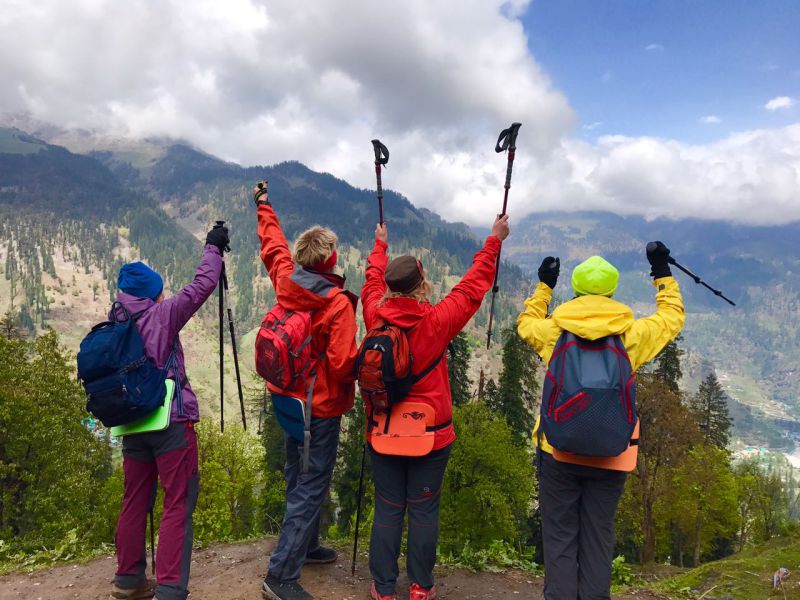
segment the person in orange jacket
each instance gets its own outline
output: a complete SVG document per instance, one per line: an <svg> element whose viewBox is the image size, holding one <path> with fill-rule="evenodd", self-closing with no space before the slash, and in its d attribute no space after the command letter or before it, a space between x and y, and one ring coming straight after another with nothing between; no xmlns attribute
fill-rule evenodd
<svg viewBox="0 0 800 600"><path fill-rule="evenodd" d="M502 241L509 235L508 215L497 218L483 247L474 257L472 266L457 285L436 305L429 303L431 288L419 259L402 255L389 263L386 224L378 225L375 234L375 245L368 259L365 284L362 289L363 316L367 328L371 329L388 322L405 330L413 359L412 373L418 375L427 370L427 374L415 383L403 402L420 403L433 408L436 420L428 430L435 431L432 450L423 456L393 455L377 451L370 424L367 429L375 489L375 510L370 545L371 597L375 600L392 600L395 592L404 515L408 512L407 567L410 584L410 600L433 600L436 596L433 573L438 537L438 520L441 485L455 435L452 423L452 401L445 353L450 342L477 312L485 295L491 288ZM366 403L368 419L372 421L373 409Z"/></svg>
<svg viewBox="0 0 800 600"><path fill-rule="evenodd" d="M337 555L335 550L319 546L320 509L328 493L337 454L341 416L353 407L355 391L354 365L357 352L355 310L358 298L344 288L345 278L334 273L337 262L337 235L329 229L317 225L298 235L292 254L264 187L255 187L254 196L257 205L258 233L261 243L261 258L269 274L279 303L287 310L311 311L312 357L319 359L312 400L311 436L308 472L302 472L303 444L286 435L286 510L279 540L270 560L268 574L261 588L264 597L279 600L306 600L312 598L298 583L302 564L335 562ZM306 397L305 383L301 381L299 390L281 390L269 384L270 392Z"/></svg>

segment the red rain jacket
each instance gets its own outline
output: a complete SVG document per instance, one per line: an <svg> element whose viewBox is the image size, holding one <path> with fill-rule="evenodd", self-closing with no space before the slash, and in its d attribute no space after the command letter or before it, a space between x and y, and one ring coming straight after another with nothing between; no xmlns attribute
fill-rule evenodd
<svg viewBox="0 0 800 600"><path fill-rule="evenodd" d="M428 375L414 385L406 400L432 405L436 412L436 425L452 420L452 401L448 375L446 349L449 343L461 330L478 310L485 295L492 287L497 257L502 244L497 236L488 236L483 248L474 257L473 264L458 284L437 304L421 303L412 298L391 298L381 303L386 290L384 275L388 261L387 244L377 239L368 260L365 283L361 294L364 320L368 330L376 327L380 321L385 321L405 329L410 329L407 334L414 363L413 372L420 373L442 355L441 361ZM433 450L444 448L455 440L455 432L452 424L436 432ZM371 406L366 407L369 415Z"/></svg>
<svg viewBox="0 0 800 600"><path fill-rule="evenodd" d="M286 310L311 311L312 357L322 356L317 368L318 373L313 392L312 416L325 418L341 416L354 405L355 385L354 367L357 354L355 308L358 300L356 296L332 283L329 278L294 265L287 241L272 207L268 205L258 205L258 233L261 243L261 258L267 269L279 302ZM305 382L298 389L284 390L268 384L270 391L306 398Z"/></svg>

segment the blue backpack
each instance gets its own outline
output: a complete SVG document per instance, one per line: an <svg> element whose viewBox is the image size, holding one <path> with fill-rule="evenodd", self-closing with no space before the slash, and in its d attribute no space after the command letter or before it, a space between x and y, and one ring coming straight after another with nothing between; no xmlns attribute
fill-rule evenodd
<svg viewBox="0 0 800 600"><path fill-rule="evenodd" d="M558 450L585 456L606 457L617 456L628 448L637 420L635 397L635 380L630 360L619 336L610 336L592 341L581 338L565 330L557 342L544 380L539 434L543 433L551 445Z"/></svg>
<svg viewBox="0 0 800 600"><path fill-rule="evenodd" d="M111 307L111 320L95 325L82 341L77 357L78 376L87 394L87 409L107 427L126 424L137 420L163 405L166 393L165 379L168 369L176 365L175 343L163 369L158 369L152 359L146 355L144 345L135 322L145 311L131 315L122 303L116 302ZM117 319L117 307L121 308L126 318L122 322Z"/></svg>

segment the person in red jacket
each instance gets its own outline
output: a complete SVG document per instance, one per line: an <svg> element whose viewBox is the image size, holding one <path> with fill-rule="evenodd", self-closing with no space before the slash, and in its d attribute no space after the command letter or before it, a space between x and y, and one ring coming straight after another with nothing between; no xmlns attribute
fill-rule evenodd
<svg viewBox="0 0 800 600"><path fill-rule="evenodd" d="M262 586L264 597L279 600L305 600L313 598L297 583L303 563L333 563L337 556L335 550L319 546L320 509L328 493L338 448L341 416L353 407L355 391L354 365L357 352L355 310L358 297L344 289L345 278L334 273L337 262L336 235L331 229L315 226L299 235L292 254L264 187L255 187L254 196L257 204L258 232L261 243L261 257L275 289L278 302L287 310L311 311L312 358L318 359L312 402L311 436L308 472L302 470L303 444L286 435L286 510L278 543L270 559L268 574ZM283 390L269 384L270 392L306 398L305 382L301 382L298 390Z"/></svg>
<svg viewBox="0 0 800 600"><path fill-rule="evenodd" d="M410 256L400 256L389 263L386 224L378 225L375 234L375 245L368 259L365 284L362 289L363 317L368 330L387 322L405 330L413 359L412 374L430 371L415 383L404 400L432 407L436 419L429 431L435 431L432 450L424 456L392 455L376 451L371 425L367 427L375 492L374 520L371 534L369 563L373 581L370 596L375 600L392 600L395 592L404 516L408 510L407 569L410 585L410 600L433 600L436 596L433 574L438 538L438 520L441 485L455 435L452 423L452 401L445 353L448 345L478 310L485 295L492 286L501 243L509 234L508 215L497 218L483 247L475 256L471 267L461 280L442 301L434 305L429 302L431 287L419 260ZM372 420L373 408L367 403L368 422Z"/></svg>

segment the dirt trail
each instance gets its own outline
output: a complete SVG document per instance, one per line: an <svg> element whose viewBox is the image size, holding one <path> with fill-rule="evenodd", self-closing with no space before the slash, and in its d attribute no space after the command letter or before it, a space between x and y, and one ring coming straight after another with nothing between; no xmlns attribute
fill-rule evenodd
<svg viewBox="0 0 800 600"><path fill-rule="evenodd" d="M190 598L196 600L259 600L261 582L266 573L267 556L276 543L271 539L257 542L231 545L219 545L195 552L193 557ZM81 565L67 565L39 571L31 574L15 574L0 578L0 600L104 600L108 599L115 566L114 558L109 556ZM437 573L438 597L444 600L491 599L530 599L542 597L542 580L521 572L510 572L502 574L486 573L477 574L461 570L441 569ZM301 582L317 600L367 600L369 596L369 575L365 557L361 558L355 577L350 576L350 561L342 557L333 565L310 565L304 569ZM635 592L614 596L614 600L654 600L662 598L647 592ZM406 589L407 581L402 577L398 591Z"/></svg>

